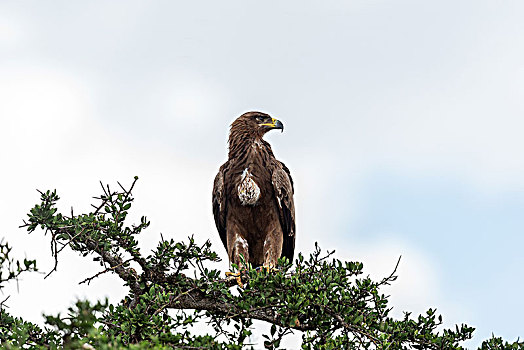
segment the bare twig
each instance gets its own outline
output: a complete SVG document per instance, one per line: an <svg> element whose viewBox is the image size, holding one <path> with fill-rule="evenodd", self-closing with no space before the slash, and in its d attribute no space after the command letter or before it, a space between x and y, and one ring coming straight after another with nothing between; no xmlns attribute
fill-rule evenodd
<svg viewBox="0 0 524 350"><path fill-rule="evenodd" d="M402 256L399 256L399 258L396 264L394 269L390 275L382 279L382 281L377 284L379 285L389 285L391 281L395 280L396 278L396 276L395 275L399 265Z"/></svg>
<svg viewBox="0 0 524 350"><path fill-rule="evenodd" d="M85 279L82 281L78 283L81 284L88 282L86 283L89 285L92 280L100 276L101 275L110 271L114 271L117 268L124 265L129 262L133 260L134 259L129 259L127 260L122 262L116 266L112 266L104 270L99 272L93 276Z"/></svg>
<svg viewBox="0 0 524 350"><path fill-rule="evenodd" d="M6 308L9 306L3 304L10 298L10 295L8 296L1 302L0 303L0 310L4 308Z"/></svg>
<svg viewBox="0 0 524 350"><path fill-rule="evenodd" d="M54 265L53 269L43 278L45 279L50 276L53 272L57 270L58 260L58 247L56 239L56 234L55 232L51 232L51 237L52 235L51 242L51 251L52 255L54 258Z"/></svg>

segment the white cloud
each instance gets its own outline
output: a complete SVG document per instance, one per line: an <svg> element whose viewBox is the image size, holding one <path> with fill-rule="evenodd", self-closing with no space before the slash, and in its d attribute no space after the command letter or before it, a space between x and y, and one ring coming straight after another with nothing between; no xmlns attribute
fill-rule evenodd
<svg viewBox="0 0 524 350"><path fill-rule="evenodd" d="M391 315L396 318L402 318L405 312L411 312L413 317L426 312L429 308L437 309L437 313L443 315L443 327L448 328L474 319L475 311L468 309L469 305L458 304L445 296L443 288L446 282L442 277L443 272L440 268L437 261L433 261L424 251L414 246L397 234L383 233L376 240L365 242L357 242L350 240L337 248L336 256L344 260L359 261L364 263L364 276L369 275L373 280L378 281L392 273L400 255L401 259L395 275L399 277L389 286L382 287L382 293L389 296L389 307L393 307Z"/></svg>
<svg viewBox="0 0 524 350"><path fill-rule="evenodd" d="M399 258L402 257L395 275L399 278L389 286L385 288L384 292L391 295L390 302L394 309L395 316L401 316L403 311L411 311L418 313L424 312L427 308L434 304L440 293L439 287L441 283L438 270L426 256L408 242L404 241L400 235L385 234L380 235L380 239L370 242L363 243L350 240L346 242L336 250L336 256L345 260L360 261L364 263L364 276L369 275L373 280L378 281L392 273Z"/></svg>
<svg viewBox="0 0 524 350"><path fill-rule="evenodd" d="M34 188L44 189L57 187L62 197L62 210L67 211L72 204L78 212L89 209L90 197L99 193L98 178L114 186L118 180L128 184L134 174L141 178L134 193L137 199L129 221L136 220L145 213L153 223L140 239L145 253L155 246L161 232L168 238L181 239L194 232L200 241L211 239L216 250L225 258L225 253L215 231L210 204L211 181L218 165L203 164L181 157L162 144L144 145L125 134L109 133L94 117L95 103L87 92L90 88L61 72L11 71L10 78L0 84L0 91L9 96L9 102L2 106L2 112L9 116L9 133L1 140L3 149L12 149L13 143L22 145L4 159L15 169L24 169L22 173L8 173L6 182L17 186L4 186L3 192L7 198L14 198L15 204L4 202L1 209L13 213L7 221L8 239L13 240L19 253L22 247L27 256L38 258L41 269L48 272L54 262L49 256L48 239L35 232L31 238L16 228L37 196ZM116 303L126 292L115 277L106 276L87 287L76 283L100 270L97 264L91 263L73 253L67 253L61 259L58 271L44 282L41 275L27 276L22 280L20 293L14 293L10 301L12 309L34 321L41 322L40 311L55 312L62 310L74 301L74 296L86 296L90 298L102 298L107 295ZM404 256L398 272L400 278L390 289L395 310L410 310L421 312L434 302L438 295L438 276L432 264L407 243L394 240L371 244L348 245L349 249L341 254L346 259L366 261L365 270L377 279L390 273L400 253ZM325 185L311 188L299 180L299 193L304 193L297 200L324 193L330 184L314 168L307 171L313 182ZM311 243L307 232L314 232L302 226L299 241L306 251L311 248L305 242ZM195 111L185 111L203 119L206 112L199 112L197 105ZM320 226L326 214L322 209L316 219ZM304 211L316 210L303 204ZM218 268L226 269L227 265L225 261ZM27 136L21 141L20 134ZM328 197L338 195L330 192ZM47 300L43 306L40 300Z"/></svg>
<svg viewBox="0 0 524 350"><path fill-rule="evenodd" d="M31 8L31 22L4 10L0 16L0 50L4 50L0 72L1 118L0 161L3 166L0 207L4 231L17 251L38 258L43 271L52 267L47 239L38 234L28 236L16 227L38 196L35 189L58 188L64 212L72 205L79 211L89 210L90 197L99 193L98 181L130 183L133 175L141 176L136 191L137 200L131 219L147 214L154 224L142 237L142 247L152 248L160 235L179 238L194 233L203 240L210 238L221 255L226 257L212 221L210 202L211 181L226 152L227 122L254 103L271 110L286 122L285 138L272 137L276 155L282 155L293 173L297 190L298 250L309 252L317 239L324 249L346 240L341 225L353 221L361 208L355 193L367 174L381 168L409 177L446 176L460 182L477 185L479 191L522 191L524 184L522 123L524 81L518 12L505 5L495 12L480 6L472 16L461 17L466 9L449 2L433 5L405 3L399 8L380 0L353 4L357 16L326 6L292 7L278 14L268 8L228 7L210 4L204 11L190 11L185 7L166 8L137 2L123 13L118 5L69 5L65 17L47 5ZM424 252L400 239L400 232L393 241L349 244L343 258L364 260L366 269L379 277L389 273L400 252L403 256L398 280L390 290L396 310L412 309L421 312L428 306L438 306L452 323L464 320L453 315L469 313L439 293L442 282L438 264L428 260ZM75 283L100 269L73 255L68 255L48 282L37 275L23 277L20 294L12 294L11 308L37 317L43 307L52 310L65 307L74 294L113 295L116 301L123 290L102 280L87 288ZM273 15L271 29L262 25ZM92 26L94 15L101 26ZM146 121L149 133L143 136ZM349 5L340 1L339 9ZM49 298L42 306L41 297Z"/></svg>
<svg viewBox="0 0 524 350"><path fill-rule="evenodd" d="M57 188L62 199L58 208L67 215L72 205L77 213L90 210L91 197L100 194L98 179L115 187L117 180L128 186L135 174L141 178L135 190L137 201L129 220L136 223L144 213L152 220L152 226L139 238L145 254L156 245L162 231L165 238L185 239L188 235L195 234L198 241L212 240L215 248L225 257L212 219L210 200L211 182L215 169L177 156L164 145L158 144L146 147L125 135L110 133L96 121L94 104L86 93L89 88L63 72L35 70L11 71L0 84L0 93L8 99L0 107L0 113L6 116L7 129L0 142L2 151L1 163L10 165L4 173L1 188L4 200L0 204L0 211L4 213L3 228L7 240L14 246L18 254L37 259L41 270L48 273L53 265L49 248L49 238L37 232L29 236L18 228L29 208L37 202L36 188L43 190ZM20 284L20 293L14 292L15 285L11 285L5 292L12 295L8 303L17 315L25 315L29 320L41 322L40 313L63 311L78 296L87 295L91 298L102 298L107 295L116 303L125 291L115 277L106 276L87 287L77 283L102 269L97 265L72 253L66 253L60 259L58 270L44 282L41 275L25 275ZM225 270L227 262L217 265Z"/></svg>
<svg viewBox="0 0 524 350"><path fill-rule="evenodd" d="M147 108L155 117L160 126L168 131L176 141L178 145L190 144L195 142L199 143L211 135L216 135L218 130L223 130L222 134L226 135L227 125L223 124L224 120L229 120L230 116L226 112L229 99L228 92L226 87L213 81L190 69L184 71L166 72L152 83L152 87L147 89L146 100ZM192 156L199 152L191 151Z"/></svg>
<svg viewBox="0 0 524 350"><path fill-rule="evenodd" d="M10 50L21 46L22 43L26 40L28 40L29 29L30 27L27 22L23 20L20 16L16 16L13 12L6 8L4 8L0 13L0 50Z"/></svg>

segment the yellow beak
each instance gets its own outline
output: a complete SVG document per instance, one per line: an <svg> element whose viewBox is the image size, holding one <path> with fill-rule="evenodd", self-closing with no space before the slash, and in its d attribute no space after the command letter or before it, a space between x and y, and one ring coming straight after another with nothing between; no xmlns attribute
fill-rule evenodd
<svg viewBox="0 0 524 350"><path fill-rule="evenodd" d="M283 125L280 121L274 118L272 118L272 122L270 123L266 123L260 124L258 125L269 129L280 129L283 131L284 126Z"/></svg>

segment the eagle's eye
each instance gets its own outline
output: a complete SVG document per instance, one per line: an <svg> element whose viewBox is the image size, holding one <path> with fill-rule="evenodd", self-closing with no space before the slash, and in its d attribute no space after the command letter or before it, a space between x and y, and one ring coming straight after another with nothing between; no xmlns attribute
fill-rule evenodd
<svg viewBox="0 0 524 350"><path fill-rule="evenodd" d="M257 116L256 118L257 122L261 123L265 121L264 120L265 118L261 116Z"/></svg>

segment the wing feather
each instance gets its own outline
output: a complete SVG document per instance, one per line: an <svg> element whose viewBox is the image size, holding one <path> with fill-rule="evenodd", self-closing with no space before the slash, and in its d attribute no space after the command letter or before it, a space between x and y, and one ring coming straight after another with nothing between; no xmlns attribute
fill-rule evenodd
<svg viewBox="0 0 524 350"><path fill-rule="evenodd" d="M283 244L281 257L287 257L291 262L293 260L295 245L295 211L293 198L294 190L293 181L288 168L281 161L277 161L272 174L272 182L276 200L279 211L279 216L284 235L283 240Z"/></svg>
<svg viewBox="0 0 524 350"><path fill-rule="evenodd" d="M224 181L224 174L227 163L221 166L216 176L214 181L214 185L212 195L212 201L213 213L216 226L223 244L227 252L227 240L226 225L227 203L225 194Z"/></svg>

